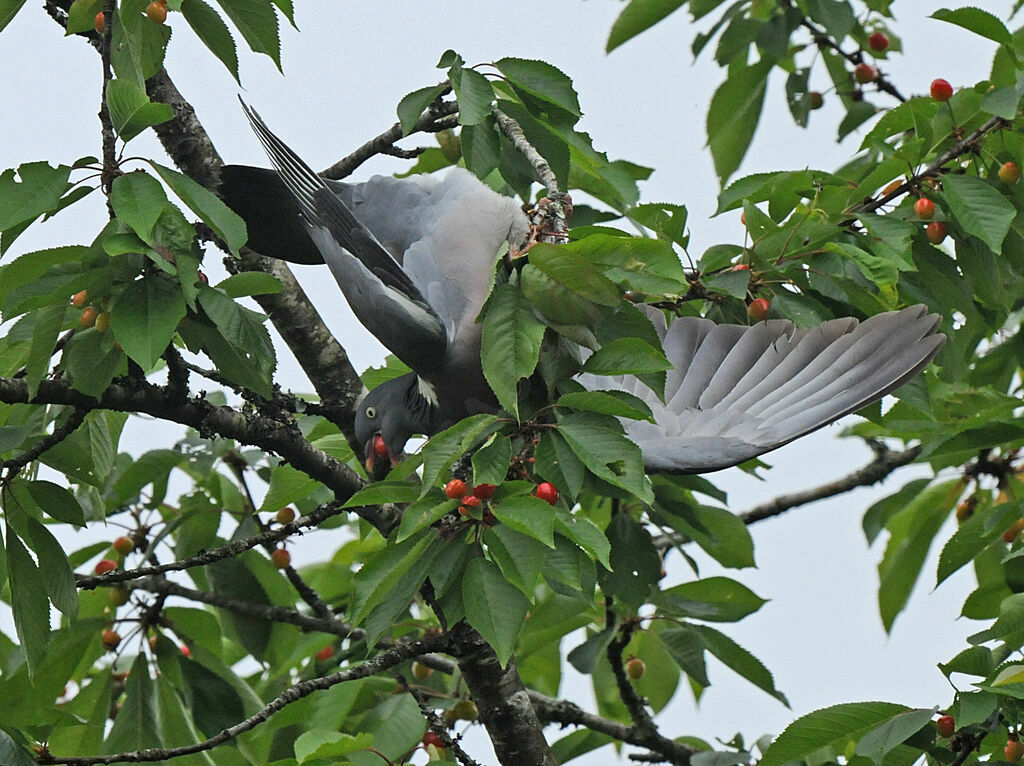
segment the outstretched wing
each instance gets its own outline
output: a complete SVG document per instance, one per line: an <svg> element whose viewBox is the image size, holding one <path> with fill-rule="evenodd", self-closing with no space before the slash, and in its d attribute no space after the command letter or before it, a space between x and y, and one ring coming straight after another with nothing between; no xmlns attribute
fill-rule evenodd
<svg viewBox="0 0 1024 766"><path fill-rule="evenodd" d="M332 188L271 131L257 113L242 103L249 121L268 154L283 183L294 199L311 240L329 267L356 316L364 326L401 360L418 373L427 374L439 368L445 361L449 337L443 322L403 268L366 226L357 219Z"/></svg>
<svg viewBox="0 0 1024 766"><path fill-rule="evenodd" d="M773 320L750 326L720 325L695 317L679 318L666 327L664 315L652 309L647 310L661 337L666 355L676 368L668 373L664 403L634 376L605 377L583 376L580 381L588 388L616 388L634 393L650 405L657 423L626 421L626 433L641 447L648 471L691 473L712 471L735 465L785 444L885 396L911 379L937 354L946 337L936 331L941 319L919 304L899 311L880 314L861 322L851 318L831 320L818 327L798 329L787 320Z"/></svg>

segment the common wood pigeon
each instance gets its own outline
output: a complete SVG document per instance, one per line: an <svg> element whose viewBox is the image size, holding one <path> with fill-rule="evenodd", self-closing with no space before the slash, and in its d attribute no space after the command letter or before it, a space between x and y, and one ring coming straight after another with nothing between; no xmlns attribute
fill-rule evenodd
<svg viewBox="0 0 1024 766"><path fill-rule="evenodd" d="M388 456L395 460L412 434L430 435L471 413L497 409L496 401L481 372L479 311L489 293L499 252L504 244L521 245L529 231L526 217L513 199L497 194L465 169L453 168L442 177L418 174L405 179L377 176L359 185L323 180L270 131L253 109L245 112L277 171L230 165L223 167L221 192L225 202L248 222L250 247L265 255L299 263L327 263L359 322L414 371L377 386L357 405L355 437L366 446L368 464L373 458L375 436L380 433ZM811 329L799 329L787 320L771 320L748 327L686 317L667 322L663 311L642 307L655 325L674 369L668 373L664 402L636 377L579 376L586 388L629 390L651 406L657 422L623 421L628 435L640 446L647 470L693 473L730 467L780 446L871 403L904 384L928 364L944 343L939 317L920 305L858 321L852 318L836 319Z"/></svg>

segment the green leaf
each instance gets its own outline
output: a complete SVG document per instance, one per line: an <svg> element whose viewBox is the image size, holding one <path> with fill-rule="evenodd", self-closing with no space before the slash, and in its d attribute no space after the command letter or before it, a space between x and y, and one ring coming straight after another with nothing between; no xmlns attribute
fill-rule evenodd
<svg viewBox="0 0 1024 766"><path fill-rule="evenodd" d="M26 380L30 396L36 396L39 384L47 377L50 367L50 362L54 352L57 338L67 311L66 306L46 306L33 313L34 324L32 328L31 346L26 363Z"/></svg>
<svg viewBox="0 0 1024 766"><path fill-rule="evenodd" d="M960 491L959 481L953 480L933 485L918 495L903 509L890 518L887 526L891 534L883 558L878 567L880 576L879 591L879 606L884 626L889 632L896 617L905 605L916 582L932 541L940 528Z"/></svg>
<svg viewBox="0 0 1024 766"><path fill-rule="evenodd" d="M280 281L272 275L262 272L243 272L230 276L216 285L217 289L222 291L232 299L257 295L279 294L283 288Z"/></svg>
<svg viewBox="0 0 1024 766"><path fill-rule="evenodd" d="M14 621L20 644L27 660L30 678L38 671L46 655L50 636L49 617L49 602L39 570L8 521L5 534L10 600Z"/></svg>
<svg viewBox="0 0 1024 766"><path fill-rule="evenodd" d="M531 375L536 368L545 327L536 317L528 300L511 285L501 285L495 289L489 301L482 333L482 360L484 375L502 407L519 419L517 389L520 379Z"/></svg>
<svg viewBox="0 0 1024 766"><path fill-rule="evenodd" d="M748 148L757 126L761 112L771 62L762 61L754 65L733 70L725 81L715 92L708 111L707 124L708 145L712 154L716 171L723 186L728 178L737 170Z"/></svg>
<svg viewBox="0 0 1024 766"><path fill-rule="evenodd" d="M423 462L422 487L419 495L424 496L433 487L441 483L442 473L458 458L467 451L489 430L498 425L498 417L488 414L480 414L464 419L448 429L431 437L419 452Z"/></svg>
<svg viewBox="0 0 1024 766"><path fill-rule="evenodd" d="M180 10L185 19L196 35L206 46L226 67L236 81L240 83L236 45L229 29L216 11L203 0L182 0Z"/></svg>
<svg viewBox="0 0 1024 766"><path fill-rule="evenodd" d="M606 52L610 52L627 41L654 25L675 11L683 5L686 0L630 0L629 4L623 10L613 24L606 45Z"/></svg>
<svg viewBox="0 0 1024 766"><path fill-rule="evenodd" d="M943 188L953 216L959 226L966 232L979 238L995 253L1001 252L1003 242L1016 215L1016 208L992 185L981 178L951 174L943 180Z"/></svg>
<svg viewBox="0 0 1024 766"><path fill-rule="evenodd" d="M705 647L699 635L695 631L695 625L685 624L680 627L663 630L657 633L668 653L683 672L694 682L703 687L711 686L707 675L705 656Z"/></svg>
<svg viewBox="0 0 1024 766"><path fill-rule="evenodd" d="M111 307L112 328L125 353L147 372L153 369L172 340L180 320L185 316L186 310L184 300L177 286L159 274L151 274L131 283L117 298Z"/></svg>
<svg viewBox="0 0 1024 766"><path fill-rule="evenodd" d="M615 430L616 420L609 423L602 418L585 413L573 413L558 423L558 430L572 450L595 476L634 495L643 503L653 503L654 495L647 480L639 447L625 437L621 430Z"/></svg>
<svg viewBox="0 0 1024 766"><path fill-rule="evenodd" d="M237 304L215 290L201 290L199 297L200 305L220 333L207 333L204 338L206 347L221 373L265 397L270 397L271 377L276 365L276 358L270 336L264 324L265 316Z"/></svg>
<svg viewBox="0 0 1024 766"><path fill-rule="evenodd" d="M342 508L358 507L388 503L406 503L414 501L422 495L420 487L407 481L381 481L370 484L359 490L343 504Z"/></svg>
<svg viewBox="0 0 1024 766"><path fill-rule="evenodd" d="M572 649L566 657L569 662L578 672L589 675L593 673L604 656L612 639L616 637L617 631L616 627L609 627L590 636L581 644Z"/></svg>
<svg viewBox="0 0 1024 766"><path fill-rule="evenodd" d="M0 32L6 27L24 4L26 0L0 0ZM3 755L2 745L0 747L0 756ZM20 766L20 762L13 765ZM11 762L14 763L13 757Z"/></svg>
<svg viewBox="0 0 1024 766"><path fill-rule="evenodd" d="M444 92L445 88L443 84L439 84L419 89L408 94L401 99L397 107L397 113L402 130L403 136L409 136L423 112Z"/></svg>
<svg viewBox="0 0 1024 766"><path fill-rule="evenodd" d="M8 733L0 729L0 762L8 766L37 766L37 762L30 753L17 743ZM4 0L0 0L0 30L7 24L2 15Z"/></svg>
<svg viewBox="0 0 1024 766"><path fill-rule="evenodd" d="M246 716L243 702L237 691L226 681L203 666L199 661L185 659L180 662L181 675L188 693L192 717L205 734L212 735L241 721Z"/></svg>
<svg viewBox="0 0 1024 766"><path fill-rule="evenodd" d="M626 604L633 609L639 608L647 599L661 577L662 563L648 530L628 515L619 513L613 516L606 532L610 545L610 571L599 572L599 578L602 589L606 594Z"/></svg>
<svg viewBox="0 0 1024 766"><path fill-rule="evenodd" d="M1024 513L1024 500L999 505L981 512L976 511L970 518L960 523L954 535L947 541L940 555L937 572L936 587L952 574L973 560L983 550L1002 535L1005 530Z"/></svg>
<svg viewBox="0 0 1024 766"><path fill-rule="evenodd" d="M71 492L65 488L49 481L39 480L26 483L28 490L32 498L42 511L55 520L81 527L85 527L84 512L80 504Z"/></svg>
<svg viewBox="0 0 1024 766"><path fill-rule="evenodd" d="M319 482L303 472L286 463L276 465L271 473L268 490L258 510L263 513L269 511L275 513L282 508L307 497L319 486Z"/></svg>
<svg viewBox="0 0 1024 766"><path fill-rule="evenodd" d="M573 117L572 122L582 116L577 95L572 85L572 80L560 70L544 61L507 57L493 63L521 97L535 99L569 113Z"/></svg>
<svg viewBox="0 0 1024 766"><path fill-rule="evenodd" d="M479 632L495 651L502 666L506 664L514 649L516 640L524 624L529 603L521 592L506 581L496 566L483 558L475 558L469 563L462 580L462 595L468 623Z"/></svg>
<svg viewBox="0 0 1024 766"><path fill-rule="evenodd" d="M574 392L562 395L555 403L559 406L564 406L579 410L639 420L654 422L652 412L647 404L641 399L627 392L614 390L605 391L584 391Z"/></svg>
<svg viewBox="0 0 1024 766"><path fill-rule="evenodd" d="M549 553L549 549L533 537L522 534L504 525L498 525L485 531L484 538L490 558L497 564L505 578L529 598L533 597L542 572L545 556Z"/></svg>
<svg viewBox="0 0 1024 766"><path fill-rule="evenodd" d="M654 476L652 480L657 501L657 517L659 521L692 539L711 556L725 567L740 568L754 566L753 543L746 525L734 514L727 510L697 503L690 494L688 489L671 478L664 476Z"/></svg>
<svg viewBox="0 0 1024 766"><path fill-rule="evenodd" d="M140 750L164 745L161 723L156 708L155 686L150 676L147 656L140 652L132 664L125 687L125 697L124 702L103 745L103 753L114 753Z"/></svg>
<svg viewBox="0 0 1024 766"><path fill-rule="evenodd" d="M279 29L277 17L271 0L216 0L254 52L266 54L272 59L279 70L281 70Z"/></svg>
<svg viewBox="0 0 1024 766"><path fill-rule="evenodd" d="M510 528L539 541L550 548L554 548L553 530L554 526L554 512L550 504L534 496L516 496L492 503L491 508L496 517Z"/></svg>
<svg viewBox="0 0 1024 766"><path fill-rule="evenodd" d="M353 597L348 609L353 622L359 625L374 608L385 600L396 585L412 568L418 566L426 551L436 540L436 533L427 532L401 542L389 545L373 554L356 573L353 579ZM426 578L426 572L421 570L422 577Z"/></svg>
<svg viewBox="0 0 1024 766"><path fill-rule="evenodd" d="M618 306L622 299L620 289L593 264L570 248L543 243L538 243L529 250L529 262L568 289L600 305L612 307Z"/></svg>
<svg viewBox="0 0 1024 766"><path fill-rule="evenodd" d="M491 115L492 105L494 101L494 90L485 76L472 69L467 69L459 65L452 67L449 71L449 76L459 107L458 120L461 125L474 125L482 122Z"/></svg>
<svg viewBox="0 0 1024 766"><path fill-rule="evenodd" d="M118 176L113 183L110 198L110 202L119 220L128 226L146 243L152 245L154 228L158 220L165 210L168 200L161 184L152 175L139 171Z"/></svg>
<svg viewBox="0 0 1024 766"><path fill-rule="evenodd" d="M887 754L930 723L936 708L912 710L894 716L873 730L863 735L857 743L855 753L869 758L879 766Z"/></svg>
<svg viewBox="0 0 1024 766"><path fill-rule="evenodd" d="M186 205L221 238L233 255L238 256L240 247L244 245L248 237L244 221L214 194L184 174L154 162L150 163L161 178ZM279 286L275 292L280 290Z"/></svg>
<svg viewBox="0 0 1024 766"><path fill-rule="evenodd" d="M32 547L37 556L41 578L50 600L56 608L73 621L77 617L79 606L78 594L73 572L63 548L53 535L46 527L34 518L27 516L26 522Z"/></svg>
<svg viewBox="0 0 1024 766"><path fill-rule="evenodd" d="M637 338L618 338L604 345L588 358L582 368L583 372L599 375L612 375L637 374L670 370L674 367L666 358L662 351Z"/></svg>
<svg viewBox="0 0 1024 766"><path fill-rule="evenodd" d="M933 13L930 17L956 25L989 39L1013 49L1013 37L1007 28L995 15L976 7L963 7L954 10L946 9L941 9Z"/></svg>
<svg viewBox="0 0 1024 766"><path fill-rule="evenodd" d="M489 441L477 450L472 456L473 478L473 484L480 484L485 483L499 485L503 482L508 472L512 456L512 444L508 437L500 433L492 436Z"/></svg>
<svg viewBox="0 0 1024 766"><path fill-rule="evenodd" d="M97 330L91 329L74 335L66 345L61 360L61 367L70 376L72 388L98 400L117 374L128 372L124 354L115 345L113 338Z"/></svg>
<svg viewBox="0 0 1024 766"><path fill-rule="evenodd" d="M709 621L735 622L757 611L767 601L758 596L745 586L729 578L719 576L688 582L661 592L656 599L661 609L680 616Z"/></svg>
<svg viewBox="0 0 1024 766"><path fill-rule="evenodd" d="M606 569L611 570L610 553L611 546L606 536L594 522L584 517L568 513L564 509L555 507L555 530L577 545L593 559L599 562Z"/></svg>
<svg viewBox="0 0 1024 766"><path fill-rule="evenodd" d="M374 736L366 731L355 736L331 730L312 729L304 732L295 740L294 747L295 757L299 764L312 760L336 759L340 756L359 751L367 750L374 742Z"/></svg>
<svg viewBox="0 0 1024 766"><path fill-rule="evenodd" d="M71 168L63 165L52 167L47 162L31 162L20 165L17 169L17 181L13 169L5 170L0 176L0 231L5 231L53 210L66 190ZM0 8L0 29L2 29L2 8Z"/></svg>
<svg viewBox="0 0 1024 766"><path fill-rule="evenodd" d="M204 570L209 577L214 592L225 597L240 601L269 606L272 602L266 591L246 564L246 555L238 558L223 559L204 566ZM257 659L263 659L270 641L273 623L261 618L226 610L223 614L227 624L231 625L243 647Z"/></svg>
<svg viewBox="0 0 1024 766"><path fill-rule="evenodd" d="M856 742L862 736L908 710L906 706L882 702L863 702L842 704L815 711L794 721L778 736L765 752L759 766L780 766L793 761L797 761L823 750L836 754L845 754L848 744Z"/></svg>
<svg viewBox="0 0 1024 766"><path fill-rule="evenodd" d="M177 450L167 449L158 449L149 451L134 459L117 478L113 488L113 494L119 504L127 503L136 497L146 485L163 483L172 469L187 461L187 456Z"/></svg>
<svg viewBox="0 0 1024 766"><path fill-rule="evenodd" d="M144 90L138 85L128 80L116 79L108 82L106 97L109 112L114 129L120 138L127 142L148 128L165 122L173 118L174 114L172 109L169 105L151 102Z"/></svg>

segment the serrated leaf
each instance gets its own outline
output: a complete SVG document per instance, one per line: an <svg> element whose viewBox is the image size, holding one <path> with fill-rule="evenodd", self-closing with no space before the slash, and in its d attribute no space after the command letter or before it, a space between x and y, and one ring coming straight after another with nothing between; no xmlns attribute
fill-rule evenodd
<svg viewBox="0 0 1024 766"><path fill-rule="evenodd" d="M735 622L757 611L766 602L741 583L726 577L719 576L706 578L685 583L663 591L656 598L662 610L667 610L669 614L676 613L681 616L710 621Z"/></svg>
<svg viewBox="0 0 1024 766"><path fill-rule="evenodd" d="M308 475L288 464L283 463L276 466L271 473L268 490L258 510L260 512L275 512L299 500L309 496L320 483Z"/></svg>
<svg viewBox="0 0 1024 766"><path fill-rule="evenodd" d="M577 95L572 85L572 81L565 73L545 61L507 57L499 60L494 64L512 86L521 96L525 95L545 102L569 113L576 119L582 116Z"/></svg>
<svg viewBox="0 0 1024 766"><path fill-rule="evenodd" d="M0 762L8 766L37 766L37 762L34 757L14 740L8 733L0 729ZM0 30L7 24L4 18L0 14ZM4 0L0 0L0 13L2 13Z"/></svg>
<svg viewBox="0 0 1024 766"><path fill-rule="evenodd" d="M39 570L42 581L50 600L57 609L73 621L77 617L79 605L77 588L71 567L61 545L45 526L29 515L26 521L32 548L36 553L39 564Z"/></svg>
<svg viewBox="0 0 1024 766"><path fill-rule="evenodd" d="M611 569L610 555L611 545L604 533L594 522L584 517L571 514L560 508L555 508L555 527L556 531L578 546L607 570Z"/></svg>
<svg viewBox="0 0 1024 766"><path fill-rule="evenodd" d="M353 579L353 597L349 607L349 613L353 622L359 625L371 611L385 600L396 585L421 559L426 551L437 539L435 533L427 532L418 536L388 546L372 555L356 573ZM421 571L422 577L426 578L426 572Z"/></svg>
<svg viewBox="0 0 1024 766"><path fill-rule="evenodd" d="M529 603L521 592L506 581L494 564L482 558L475 558L469 563L462 580L462 595L468 623L479 632L495 651L502 666L506 664L514 649L516 640L524 624Z"/></svg>
<svg viewBox="0 0 1024 766"><path fill-rule="evenodd" d="M127 503L140 493L143 488L150 484L157 484L165 480L172 469L187 460L183 453L169 449L158 449L149 451L133 460L118 477L114 484L113 495L119 504Z"/></svg>
<svg viewBox="0 0 1024 766"><path fill-rule="evenodd" d="M103 752L114 753L140 750L163 745L161 724L156 707L155 686L150 676L147 657L144 653L139 653L132 664L125 686L125 700L103 745Z"/></svg>
<svg viewBox="0 0 1024 766"><path fill-rule="evenodd" d="M957 223L964 231L977 237L995 253L1001 252L1003 242L1016 215L1016 208L993 185L977 177L951 174L943 180L943 188L953 216Z"/></svg>
<svg viewBox="0 0 1024 766"><path fill-rule="evenodd" d="M201 41L226 67L236 81L240 83L236 45L230 31L217 12L203 0L182 0L180 10L186 21Z"/></svg>
<svg viewBox="0 0 1024 766"><path fill-rule="evenodd" d="M147 372L153 369L172 340L180 320L185 316L186 310L184 299L178 287L159 274L151 274L131 283L117 298L111 307L112 328L125 353Z"/></svg>
<svg viewBox="0 0 1024 766"><path fill-rule="evenodd" d="M1012 50L1013 44L1013 37L1005 25L994 15L977 7L963 7L955 9L941 9L931 14L931 18L947 22L961 27L976 34L1006 46Z"/></svg>
<svg viewBox="0 0 1024 766"><path fill-rule="evenodd" d="M44 480L27 482L28 490L32 498L42 511L55 520L81 527L85 527L84 512L78 501L70 491L60 485Z"/></svg>
<svg viewBox="0 0 1024 766"><path fill-rule="evenodd" d="M592 674L605 654L608 646L617 633L617 627L609 627L588 637L584 642L571 650L566 657L570 664L579 672L587 675Z"/></svg>
<svg viewBox="0 0 1024 766"><path fill-rule="evenodd" d="M146 243L152 245L154 228L158 220L165 210L168 201L162 186L154 177L146 173L140 171L126 174L116 177L111 188L110 203L119 220L128 226Z"/></svg>
<svg viewBox="0 0 1024 766"><path fill-rule="evenodd" d="M246 556L236 558L230 558L219 560L205 566L204 570L210 579L212 590L216 593L235 600L269 606L273 603L258 579L246 565ZM224 618L234 629L243 647L258 660L263 658L270 641L273 623L265 619L236 612L224 611Z"/></svg>
<svg viewBox="0 0 1024 766"><path fill-rule="evenodd" d="M482 122L491 115L492 105L494 101L494 90L485 76L472 69L467 69L460 65L452 67L449 71L449 78L453 87L459 107L458 120L460 125L474 125Z"/></svg>
<svg viewBox="0 0 1024 766"><path fill-rule="evenodd" d="M491 505L492 511L497 518L512 529L535 539L550 548L554 548L553 530L554 526L554 512L550 504L539 498L531 496L519 496L504 499Z"/></svg>
<svg viewBox="0 0 1024 766"><path fill-rule="evenodd" d="M238 256L240 247L244 245L248 237L244 221L214 194L184 174L151 161L152 166L160 177L185 204L220 237L232 254Z"/></svg>
<svg viewBox="0 0 1024 766"><path fill-rule="evenodd" d="M739 167L757 127L761 112L767 83L767 77L772 67L772 61L762 61L748 67L741 67L730 71L730 75L718 88L712 98L707 117L706 130L716 172L723 187L727 180Z"/></svg>
<svg viewBox="0 0 1024 766"><path fill-rule="evenodd" d="M0 176L0 230L5 231L53 210L66 190L71 168L63 165L52 167L46 162L24 163L17 168L17 181L13 169L5 170ZM0 8L0 21L2 21L2 8Z"/></svg>
<svg viewBox="0 0 1024 766"><path fill-rule="evenodd" d="M594 265L586 259L569 248L543 243L538 243L529 250L529 262L568 289L600 305L612 307L618 306L622 299L620 289Z"/></svg>
<svg viewBox="0 0 1024 766"><path fill-rule="evenodd" d="M379 505L385 503L406 503L414 501L421 496L421 489L418 485L405 481L379 481L371 484L359 490L340 507L347 508L374 505Z"/></svg>
<svg viewBox="0 0 1024 766"><path fill-rule="evenodd" d="M629 4L623 10L612 25L606 45L606 52L610 52L627 41L659 22L679 8L684 4L685 0L630 0Z"/></svg>
<svg viewBox="0 0 1024 766"><path fill-rule="evenodd" d="M1024 501L1016 501L996 506L986 512L977 512L968 519L960 523L956 531L944 546L940 555L937 571L936 587L952 574L970 562L1002 534L1024 511Z"/></svg>
<svg viewBox="0 0 1024 766"><path fill-rule="evenodd" d="M654 502L654 495L646 478L640 449L623 434L604 422L587 413L573 413L558 423L558 431L573 451L594 475L633 494L642 502L650 504Z"/></svg>
<svg viewBox="0 0 1024 766"><path fill-rule="evenodd" d="M266 54L272 59L279 70L281 70L279 29L278 20L272 3L268 0L216 0L254 52Z"/></svg>
<svg viewBox="0 0 1024 766"><path fill-rule="evenodd" d="M848 743L855 742L866 733L908 710L906 706L890 703L877 702L842 704L815 711L794 721L777 737L764 754L759 766L782 766L787 763L800 760L826 748L832 753L844 754Z"/></svg>
<svg viewBox="0 0 1024 766"><path fill-rule="evenodd" d="M443 83L419 89L408 94L401 99L397 107L397 113L404 137L409 135L422 114L445 90Z"/></svg>
<svg viewBox="0 0 1024 766"><path fill-rule="evenodd" d="M441 474L478 439L486 432L498 424L497 416L486 414L481 414L465 418L448 429L431 437L419 452L423 462L422 487L420 495L424 495L441 482Z"/></svg>
<svg viewBox="0 0 1024 766"><path fill-rule="evenodd" d="M601 346L584 364L582 368L583 372L598 375L619 375L630 374L637 375L645 373L670 370L674 367L666 358L662 351L637 338L618 338Z"/></svg>
<svg viewBox="0 0 1024 766"><path fill-rule="evenodd" d="M217 284L217 289L222 290L230 297L234 299L256 295L264 295L280 293L283 287L280 281L272 275L262 272L243 272L230 276Z"/></svg>
<svg viewBox="0 0 1024 766"><path fill-rule="evenodd" d="M49 602L38 567L8 522L5 533L6 557L10 590L10 600L15 626L21 646L27 660L30 678L36 673L46 655L50 637L49 616Z"/></svg>
<svg viewBox="0 0 1024 766"><path fill-rule="evenodd" d="M304 732L295 740L294 747L295 757L299 764L311 760L334 759L349 753L366 750L375 743L373 735L367 732L363 732L355 736L331 730L312 729Z"/></svg>
<svg viewBox="0 0 1024 766"><path fill-rule="evenodd" d="M61 361L61 367L70 376L72 388L86 395L99 399L118 372L127 372L124 355L115 345L112 339L96 330L76 333L65 346Z"/></svg>
<svg viewBox="0 0 1024 766"><path fill-rule="evenodd" d="M66 311L65 306L47 306L34 311L31 344L25 367L25 376L30 396L35 396L39 385L48 375L51 359L55 349L55 345Z"/></svg>
<svg viewBox="0 0 1024 766"><path fill-rule="evenodd" d="M865 734L858 740L855 750L855 754L868 757L876 764L881 765L885 756L929 723L936 709L927 709L911 710L894 716L873 730Z"/></svg>
<svg viewBox="0 0 1024 766"><path fill-rule="evenodd" d="M502 285L495 289L490 299L482 331L482 360L484 375L502 407L515 416L519 418L517 390L520 379L531 376L536 367L546 326L534 315L531 303L511 285Z"/></svg>
<svg viewBox="0 0 1024 766"><path fill-rule="evenodd" d="M202 341L221 373L265 397L269 397L271 392L271 378L276 365L276 357L269 334L264 324L265 317L230 300L216 290L204 290L199 293L199 302L203 310L216 327L216 332L200 326L195 329L202 331Z"/></svg>
<svg viewBox="0 0 1024 766"><path fill-rule="evenodd" d="M610 390L604 391L586 391L574 392L562 395L557 401L556 405L570 407L577 410L586 411L626 418L654 422L653 414L648 405L642 399L624 391Z"/></svg>
<svg viewBox="0 0 1024 766"><path fill-rule="evenodd" d="M134 82L122 79L108 81L106 97L108 109L114 129L120 138L126 143L146 129L172 119L174 115L172 108L166 104L151 102L144 90Z"/></svg>
<svg viewBox="0 0 1024 766"><path fill-rule="evenodd" d="M0 0L0 32L7 26L24 4L26 0ZM0 751L1 756L3 751Z"/></svg>
<svg viewBox="0 0 1024 766"><path fill-rule="evenodd" d="M478 484L484 483L498 485L504 481L512 458L512 444L508 437L499 433L494 436L472 455L473 483Z"/></svg>

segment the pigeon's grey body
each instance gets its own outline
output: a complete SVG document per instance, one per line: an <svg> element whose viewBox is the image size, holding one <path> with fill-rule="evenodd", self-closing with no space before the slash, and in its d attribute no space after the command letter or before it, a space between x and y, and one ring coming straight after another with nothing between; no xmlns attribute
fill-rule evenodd
<svg viewBox="0 0 1024 766"><path fill-rule="evenodd" d="M483 376L480 359L481 327L476 320L491 287L496 259L505 242L520 243L528 231L527 219L513 200L496 193L467 171L455 167L441 178L421 175L403 179L375 177L360 185L321 180L248 109L250 120L278 173L238 166L225 166L222 187L223 198L250 223L250 246L263 254L301 263L326 262L359 321L414 372L376 388L361 401L356 418L356 435L370 449L370 438L381 432L390 456L398 454L412 433L431 434L464 416L497 406ZM660 335L667 358L676 366L668 375L664 402L635 377L580 376L585 387L626 390L643 398L653 410L657 424L624 420L628 435L640 445L649 471L706 472L737 464L808 433L891 392L917 374L941 348L945 337L936 332L940 318L916 306L859 321L851 318L833 320L815 328L799 329L786 320L772 320L751 326L719 325L692 316L668 323L662 311L643 307Z"/></svg>

